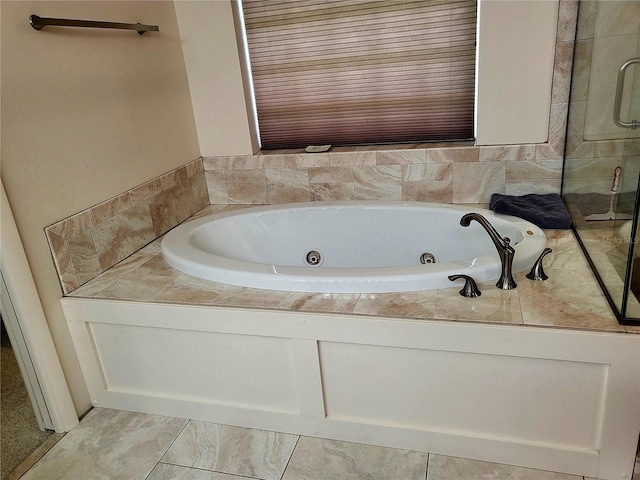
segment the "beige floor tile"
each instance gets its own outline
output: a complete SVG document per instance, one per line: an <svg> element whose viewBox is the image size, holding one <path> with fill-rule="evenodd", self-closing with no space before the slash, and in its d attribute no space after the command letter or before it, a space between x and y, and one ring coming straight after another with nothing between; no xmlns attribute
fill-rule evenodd
<svg viewBox="0 0 640 480"><path fill-rule="evenodd" d="M26 480L96 480L100 479L109 480L144 480L184 427L187 421L182 419L124 411L105 409L93 409L79 425L68 433L32 468L22 478Z"/></svg>
<svg viewBox="0 0 640 480"><path fill-rule="evenodd" d="M482 480L486 479L495 480L582 480L583 477L512 466L466 459L430 454L429 460L427 480Z"/></svg>
<svg viewBox="0 0 640 480"><path fill-rule="evenodd" d="M147 480L245 480L248 478L216 472L207 471L167 464L159 463L154 469Z"/></svg>
<svg viewBox="0 0 640 480"><path fill-rule="evenodd" d="M280 480L298 439L297 435L286 434L193 421L190 422L161 460L166 463L267 480Z"/></svg>
<svg viewBox="0 0 640 480"><path fill-rule="evenodd" d="M301 437L282 479L287 480L355 480L365 479L370 480L423 480L425 476L427 463L427 454L418 452L345 442L306 437Z"/></svg>

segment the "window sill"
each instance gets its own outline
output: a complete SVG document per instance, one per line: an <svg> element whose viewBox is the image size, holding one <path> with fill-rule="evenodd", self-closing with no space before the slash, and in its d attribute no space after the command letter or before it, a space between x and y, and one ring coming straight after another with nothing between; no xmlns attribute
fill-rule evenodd
<svg viewBox="0 0 640 480"><path fill-rule="evenodd" d="M394 144L374 145L344 146L339 146L333 147L326 153L341 153L364 152L371 152L397 150L432 149L437 148L448 148L471 147L475 146L475 141L471 140L469 141L443 142L429 143ZM295 154L302 154L306 153L304 148L296 149L260 150L254 155L272 155Z"/></svg>

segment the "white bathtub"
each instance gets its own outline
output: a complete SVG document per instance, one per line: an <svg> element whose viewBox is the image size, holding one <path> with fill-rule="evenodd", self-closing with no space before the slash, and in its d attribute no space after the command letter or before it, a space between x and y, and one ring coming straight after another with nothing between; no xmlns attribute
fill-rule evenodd
<svg viewBox="0 0 640 480"><path fill-rule="evenodd" d="M460 226L460 219L465 213L476 212L486 217L501 235L510 238L515 250L514 273L530 268L545 246L546 238L543 231L531 223L518 218L495 214L488 210L432 203L328 202L313 204L293 204L255 207L218 214L190 221L170 231L162 241L162 254L167 263L179 270L192 275L217 282L263 289L329 293L375 293L437 289L462 284L450 282L447 277L453 274L467 274L477 281L496 280L500 274L500 262L496 249L485 230L475 221L468 227ZM421 264L421 256L425 253L431 255L436 263Z"/></svg>

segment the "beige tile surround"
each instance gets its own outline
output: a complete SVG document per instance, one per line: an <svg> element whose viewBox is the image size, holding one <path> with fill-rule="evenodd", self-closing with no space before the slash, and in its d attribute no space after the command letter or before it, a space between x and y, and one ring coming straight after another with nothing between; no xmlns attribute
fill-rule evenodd
<svg viewBox="0 0 640 480"><path fill-rule="evenodd" d="M75 297L208 306L357 315L419 321L459 321L617 332L640 333L640 328L619 325L607 303L571 231L567 230L546 230L548 245L554 251L545 258L545 270L550 278L544 282L533 282L525 278L525 271L516 275L518 289L506 291L496 288L494 282L479 283L482 295L475 299L465 299L458 294L459 287L413 292L362 294L323 294L254 289L223 284L196 278L174 269L164 262L159 248L160 238L70 294ZM232 205L210 205L191 218L237 208Z"/></svg>
<svg viewBox="0 0 640 480"><path fill-rule="evenodd" d="M379 147L340 147L318 154L267 152L249 156L219 157L204 157L204 165L211 204L270 204L317 201L385 200L398 201L422 201L448 203L487 203L492 193L522 194L527 193L559 193L562 170L562 155L551 151L548 144L540 144L478 147L473 145L463 146L456 144L446 147L440 144Z"/></svg>
<svg viewBox="0 0 640 480"><path fill-rule="evenodd" d="M89 208L47 227L45 231L64 293L67 294L115 265L209 204L202 159L198 159L179 168L160 176L104 202Z"/></svg>
<svg viewBox="0 0 640 480"><path fill-rule="evenodd" d="M487 203L492 193L520 194L560 192L573 46L577 15L577 0L560 0L548 142L541 144L484 146L462 143L353 147L337 147L327 153L307 154L301 151L262 152L247 156L208 157L196 160L97 205L93 206L49 226L45 230L63 291L66 295L129 256L208 204L269 204L333 200L396 200L450 203Z"/></svg>

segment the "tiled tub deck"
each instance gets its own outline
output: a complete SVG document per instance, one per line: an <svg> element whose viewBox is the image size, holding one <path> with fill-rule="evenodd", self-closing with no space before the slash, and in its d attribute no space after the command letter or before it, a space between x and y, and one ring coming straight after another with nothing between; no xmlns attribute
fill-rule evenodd
<svg viewBox="0 0 640 480"><path fill-rule="evenodd" d="M223 284L197 278L178 271L164 262L160 250L162 236L71 293L72 297L126 300L148 302L251 308L406 318L404 319L466 321L581 329L599 331L640 333L640 327L619 325L611 311L571 231L567 230L546 230L548 245L554 251L544 259L544 268L550 278L544 282L533 282L525 278L525 271L516 275L518 289L505 291L496 288L493 281L478 284L483 294L477 299L464 299L458 293L459 288L397 293L355 294L321 294L254 289ZM209 205L188 220L230 209L244 208L249 206Z"/></svg>
<svg viewBox="0 0 640 480"><path fill-rule="evenodd" d="M491 282L481 283L482 296L473 300L460 297L457 287L429 291L367 294L320 294L250 289L201 280L178 271L164 263L157 239L67 295L61 301L93 405L204 421L455 456L604 479L630 479L640 427L640 334L640 328L618 325L571 231L546 232L552 252L545 260L546 282L531 282L521 273L516 274L517 290L501 291ZM209 205L191 218L243 206Z"/></svg>

